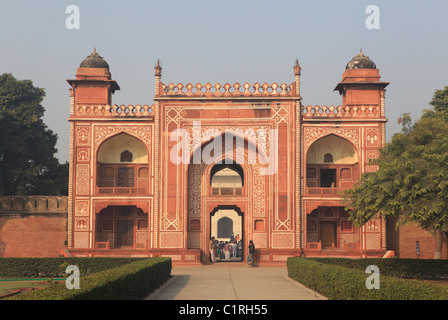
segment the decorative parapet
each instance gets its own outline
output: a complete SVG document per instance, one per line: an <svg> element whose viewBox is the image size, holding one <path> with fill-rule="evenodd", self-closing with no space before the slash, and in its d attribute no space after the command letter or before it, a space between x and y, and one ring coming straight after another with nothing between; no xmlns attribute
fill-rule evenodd
<svg viewBox="0 0 448 320"><path fill-rule="evenodd" d="M262 84L256 83L253 86L248 83L243 84L235 83L233 86L228 83L222 85L218 83L214 85L207 83L203 85L200 83L194 85L190 83L184 85L180 83L176 85L172 83L167 85L160 83L161 88L159 96L182 97L264 97L289 97L296 96L296 84L294 83L287 85L285 82L279 85L275 82L270 85L266 83Z"/></svg>
<svg viewBox="0 0 448 320"><path fill-rule="evenodd" d="M377 105L348 105L344 107L342 106L313 106L309 105L303 109L303 119L322 119L329 118L327 119L340 118L350 119L355 118L368 118L376 119L381 117L380 107Z"/></svg>
<svg viewBox="0 0 448 320"><path fill-rule="evenodd" d="M104 117L149 117L154 115L154 105L150 106L146 105L142 106L138 105L135 106L131 105L122 105L120 106L116 105L112 106L106 105L77 105L75 108L75 116Z"/></svg>

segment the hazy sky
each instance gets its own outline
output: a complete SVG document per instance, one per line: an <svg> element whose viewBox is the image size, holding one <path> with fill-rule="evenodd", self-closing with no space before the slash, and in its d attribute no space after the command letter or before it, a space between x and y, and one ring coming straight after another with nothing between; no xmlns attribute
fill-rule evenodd
<svg viewBox="0 0 448 320"><path fill-rule="evenodd" d="M396 121L402 113L411 112L412 118L418 118L436 90L448 85L448 40L448 0L413 1L391 0L384 1L376 0L256 1L234 0L182 1L140 1L135 0L123 1L104 0L84 1L47 0L43 1L0 0L0 73L12 73L18 80L31 79L35 86L46 89L46 97L43 103L46 110L44 120L48 127L58 134L58 158L62 161L68 160L69 148L69 86L65 79L73 79L81 61L95 49L109 64L113 79L122 87L113 97L113 104L152 104L154 93L154 65L159 57L163 68L162 79L164 83L249 83L294 82L293 65L297 57L302 67L301 90L304 105L338 105L342 102L339 93L332 91L341 78L348 61L362 49L376 64L384 81L391 82L386 93L387 131L388 139L400 129ZM66 29L66 7L74 4L80 9L80 29ZM380 11L380 29L369 30L365 23L369 15L365 9L370 5L376 5Z"/></svg>

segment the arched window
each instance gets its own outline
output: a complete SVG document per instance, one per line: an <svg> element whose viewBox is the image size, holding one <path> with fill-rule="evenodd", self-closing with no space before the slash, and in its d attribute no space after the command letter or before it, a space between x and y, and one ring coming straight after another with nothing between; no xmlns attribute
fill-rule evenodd
<svg viewBox="0 0 448 320"><path fill-rule="evenodd" d="M324 155L324 163L333 163L333 155L330 153L328 153Z"/></svg>
<svg viewBox="0 0 448 320"><path fill-rule="evenodd" d="M123 162L132 162L133 158L133 157L132 153L126 150L127 151L122 152L120 156L120 161Z"/></svg>

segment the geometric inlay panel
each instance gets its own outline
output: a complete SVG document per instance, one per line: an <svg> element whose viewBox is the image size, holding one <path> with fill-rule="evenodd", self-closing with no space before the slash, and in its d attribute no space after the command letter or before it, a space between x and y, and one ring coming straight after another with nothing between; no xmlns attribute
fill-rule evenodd
<svg viewBox="0 0 448 320"><path fill-rule="evenodd" d="M160 248L182 248L183 233L179 232L162 232L160 235Z"/></svg>
<svg viewBox="0 0 448 320"><path fill-rule="evenodd" d="M89 195L89 164L77 164L76 169L76 194L81 195Z"/></svg>
<svg viewBox="0 0 448 320"><path fill-rule="evenodd" d="M373 234L370 233L366 234L366 249L381 249L381 236L378 232L378 234Z"/></svg>
<svg viewBox="0 0 448 320"><path fill-rule="evenodd" d="M89 232L75 232L74 235L74 247L83 249L85 248L89 248Z"/></svg>
<svg viewBox="0 0 448 320"><path fill-rule="evenodd" d="M265 233L253 233L253 240L257 247L260 248L268 248L267 234Z"/></svg>
<svg viewBox="0 0 448 320"><path fill-rule="evenodd" d="M294 234L292 233L273 233L272 236L272 248L280 249L281 248L294 248Z"/></svg>

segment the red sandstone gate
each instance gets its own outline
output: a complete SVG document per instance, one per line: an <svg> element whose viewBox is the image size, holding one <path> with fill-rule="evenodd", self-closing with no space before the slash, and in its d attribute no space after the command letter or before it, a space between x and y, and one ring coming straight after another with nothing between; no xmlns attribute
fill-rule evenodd
<svg viewBox="0 0 448 320"><path fill-rule="evenodd" d="M112 94L121 88L111 77L108 64L95 52L78 67L76 79L70 81L70 182L68 206L68 245L72 252L83 250L82 254L100 254L94 249L100 239L98 213L108 206L136 206L146 213L147 230L138 230L138 218L132 220L134 233L132 254L169 256L176 262L197 262L200 250L205 261L210 235L211 212L220 205L237 206L243 213L244 248L252 239L259 249L261 262L285 262L287 257L305 254L319 254L319 250L312 250L307 246L322 238L322 221L340 218L335 239L325 238L325 244L343 240L351 245L357 241L350 238L349 226L343 213L333 210L333 217L326 208L342 207L342 199L338 192L358 179L361 173L377 170L368 160L378 157L380 148L385 142L385 87L389 84L380 80L379 71L371 60L361 53L348 64L342 80L335 89L342 95L343 106L303 106L300 85L301 68L296 60L293 83L217 84L165 84L161 82L162 69L158 63L155 68L155 94L153 106L115 106L111 104ZM384 220L376 220L363 227L359 234L360 254L380 254L386 249ZM226 159L239 166L230 167L245 181L241 186L230 187L213 185L215 165ZM348 144L355 146L357 158L349 163L336 164L338 150L321 153L324 149L316 148L315 161L309 161L307 152L321 143L332 146L332 140L344 148ZM191 138L184 149L187 160L206 154L209 161L178 163L171 158L178 141L171 134L179 130ZM127 245L132 223L112 220L114 237L121 237L117 245ZM245 142L229 150L214 144L218 138L230 132ZM266 158L262 163L250 163L247 158L264 154ZM276 168L272 172L262 173L266 163ZM138 253L137 246L143 237L146 242ZM106 218L100 227L111 228ZM313 210L319 208L318 216L311 218ZM223 151L219 157L214 151Z"/></svg>

